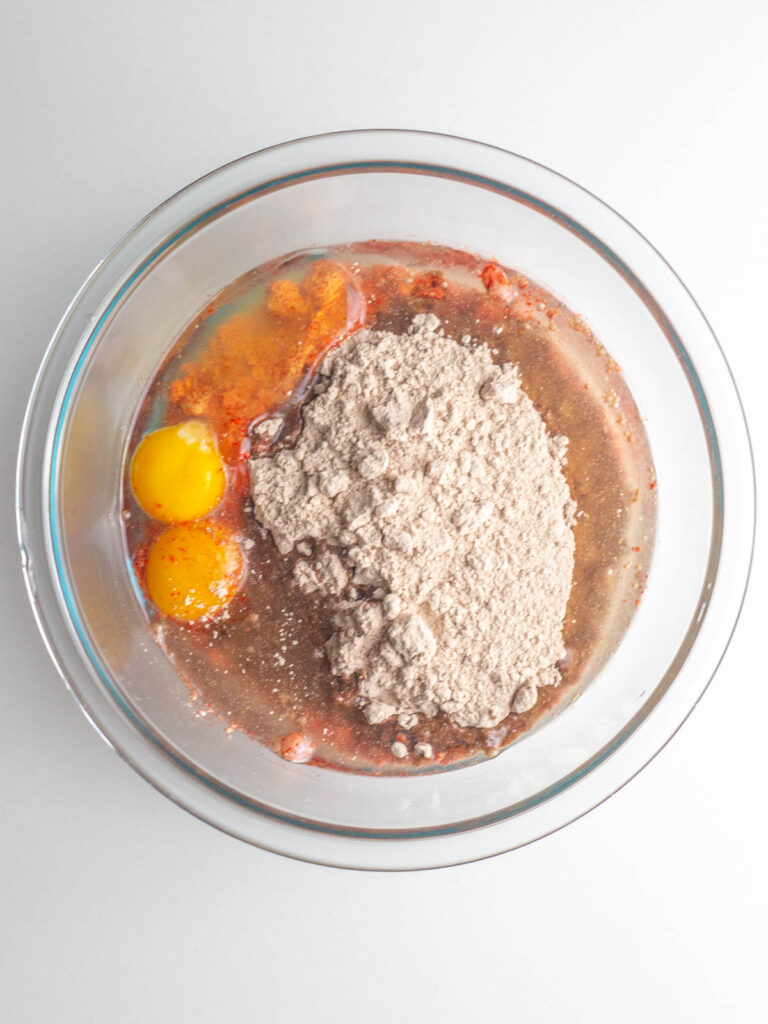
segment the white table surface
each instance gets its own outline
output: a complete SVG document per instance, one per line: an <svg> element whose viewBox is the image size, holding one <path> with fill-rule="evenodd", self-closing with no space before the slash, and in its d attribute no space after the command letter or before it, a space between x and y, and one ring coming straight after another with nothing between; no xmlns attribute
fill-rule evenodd
<svg viewBox="0 0 768 1024"><path fill-rule="evenodd" d="M202 824L156 793L102 743L63 688L37 635L17 566L11 487L18 429L36 366L66 304L92 266L139 217L188 181L236 156L291 137L347 127L412 127L446 131L496 143L557 168L610 202L651 239L682 275L713 324L738 380L752 430L759 480L768 468L767 339L760 308L766 297L768 206L765 199L768 5L762 0L603 0L475 3L360 0L356 3L68 0L20 4L0 4L0 109L2 373L2 718L0 722L0 1020L9 1024L242 1021L315 1022L455 1021L512 1022L755 1022L767 1020L768 693L765 655L768 558L760 531L751 588L739 628L715 681L678 736L635 781L586 818L526 849L472 866L406 875L360 874L296 863L249 847Z"/></svg>

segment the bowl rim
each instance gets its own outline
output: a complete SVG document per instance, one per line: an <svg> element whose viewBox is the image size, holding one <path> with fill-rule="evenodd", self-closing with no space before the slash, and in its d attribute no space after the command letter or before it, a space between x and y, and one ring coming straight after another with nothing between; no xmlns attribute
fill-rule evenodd
<svg viewBox="0 0 768 1024"><path fill-rule="evenodd" d="M353 131L307 136L260 150L229 162L200 177L171 196L138 222L94 269L76 294L53 335L34 382L22 429L17 472L16 493L17 526L24 578L37 623L50 654L60 674L85 714L103 737L127 762L153 785L190 812L221 829L257 845L306 860L343 866L404 869L463 862L493 855L526 843L558 829L596 806L626 783L662 749L677 730L700 698L720 664L735 629L746 592L753 552L755 523L754 468L749 435L739 394L721 347L702 311L677 274L645 237L623 217L593 194L566 177L540 163L491 145L455 136L401 129L360 129ZM692 701L686 699L682 708L676 708L673 718L668 715L664 727L642 755L620 769L614 782L600 794L594 791L594 775L611 760L615 769L623 759L617 755L648 717L676 679L680 665L670 669L664 678L671 673L665 690L659 693L655 701L649 700L632 719L641 717L626 736L627 725L620 731L618 742L590 757L584 773L561 785L553 787L556 791L540 801L539 807L545 808L577 783L581 788L582 798L564 820L554 821L551 814L539 815L542 821L528 838L512 842L501 840L501 836L489 843L463 843L447 856L434 850L435 843L480 833L484 829L486 835L509 819L508 809L469 823L460 831L452 831L450 835L439 834L444 830L428 830L424 834L406 829L402 835L391 831L379 835L373 830L366 830L361 834L345 829L329 833L323 829L318 833L312 822L293 819L272 821L268 830L261 827L259 836L254 836L244 824L216 813L205 801L191 800L186 789L163 779L158 766L136 757L133 745L127 741L127 734L115 722L106 720L104 715L84 693L71 668L73 649L65 650L68 644L78 647L66 601L62 601L60 573L57 569L55 546L51 541L50 522L45 522L45 512L34 525L30 492L34 492L34 456L41 451L37 445L45 432L35 418L46 390L55 359L60 363L62 354L69 358L75 353L78 357L68 379L71 387L85 349L95 338L104 316L88 318L83 307L83 299L94 290L102 289L101 298L110 297L111 303L118 300L109 287L104 293L102 278L114 269L127 287L123 268L119 266L120 258L127 254L137 276L146 264L136 258L136 242L144 243L142 236L161 215L173 209L178 202L196 194L209 183L219 181L231 171L261 160L268 154L310 147L335 140L347 140L373 137L390 139L396 151L400 142L407 148L405 140L445 146L458 145L478 154L488 151L501 155L510 162L510 170L516 162L535 169L546 177L565 185L567 189L587 198L616 223L620 223L626 234L653 256L661 270L675 285L679 293L695 313L707 342L714 345L714 351L721 368L725 370L726 390L730 392L731 413L736 412L733 425L739 438L733 443L740 446L741 463L747 462L741 468L742 485L749 490L747 523L748 543L740 547L739 580L729 596L727 629L720 629L721 639L714 645L719 649L709 656L707 672L694 689ZM406 858L375 855L360 856L363 847L357 846L357 856L340 851L338 843L375 844L381 848L402 845L405 839L413 855L417 844L427 844L431 851ZM42 495L53 491L51 467L55 465L55 442L49 465L43 458ZM39 592L42 583L52 592L59 590L56 602L42 608ZM338 173L340 165L326 164L317 167L305 167L303 177L319 172ZM313 840L308 844L296 840L296 830L308 829ZM174 240L166 238L162 246L155 244L149 263ZM405 170L413 167L413 161L393 159L392 164ZM220 212L220 205L206 206L205 219ZM243 200L244 194L236 194L227 198L227 207ZM217 796L231 799L232 795L216 783ZM611 255L597 235L591 235L594 243ZM60 416L64 403L54 403L51 411ZM685 346L679 338L679 355L689 359ZM198 223L198 219L194 219L177 233L182 234ZM443 165L422 163L418 167L433 170ZM60 346L65 341L75 345L72 350L63 351ZM42 526L45 536L41 550L39 531L34 526ZM262 191L276 182L268 179L258 187ZM655 303L653 293L640 282L650 300ZM203 775L196 776L202 785L210 785ZM690 643L691 649L700 635L697 630ZM188 772L190 767L180 762L177 768ZM288 834L277 834L288 829L293 838L288 842ZM694 379L698 380L695 368L690 364ZM712 422L712 431L717 447L717 436ZM486 179L494 184L503 186L503 182ZM659 682L654 688L654 694L662 687ZM712 582L719 578L719 566ZM377 160L372 163L378 167L383 161ZM699 629L704 617L703 613L699 618ZM530 809L523 809L522 813L531 814ZM77 649L81 662L83 652ZM451 171L459 172L458 168L450 167ZM508 186L504 186L507 191L515 191ZM51 577L44 579L46 571ZM689 648L682 660L691 652ZM78 343L82 346L77 354ZM663 308L660 313L666 318Z"/></svg>

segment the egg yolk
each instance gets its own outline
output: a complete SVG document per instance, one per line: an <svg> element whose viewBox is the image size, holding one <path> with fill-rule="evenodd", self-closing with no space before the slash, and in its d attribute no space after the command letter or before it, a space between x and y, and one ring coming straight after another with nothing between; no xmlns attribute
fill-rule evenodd
<svg viewBox="0 0 768 1024"><path fill-rule="evenodd" d="M145 569L145 584L150 597L159 610L171 617L184 621L194 621L213 614L225 607L231 600L239 588L243 570L243 558L240 546L230 530L217 523L206 522L195 524L188 523L169 527L158 536L150 548Z"/></svg>
<svg viewBox="0 0 768 1024"><path fill-rule="evenodd" d="M206 516L220 501L225 489L226 480L224 466L211 431L202 421L192 419L177 425L163 427L146 435L136 449L131 464L131 484L136 500L146 513L163 522L186 522Z"/></svg>

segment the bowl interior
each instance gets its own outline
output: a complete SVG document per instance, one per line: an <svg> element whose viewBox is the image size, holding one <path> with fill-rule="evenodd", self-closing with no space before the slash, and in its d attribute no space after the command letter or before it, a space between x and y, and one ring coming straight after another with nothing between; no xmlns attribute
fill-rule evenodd
<svg viewBox="0 0 768 1024"><path fill-rule="evenodd" d="M647 294L639 269L628 265L571 216L527 190L445 167L370 163L303 172L238 191L159 240L104 303L63 379L50 436L52 467L50 490L51 548L74 641L83 648L93 680L164 753L232 800L277 818L333 832L388 836L440 834L470 828L525 811L573 782L617 747L661 698L694 637L717 564L720 501L718 456L705 397L681 340L687 325L670 321L661 298ZM455 771L410 778L369 778L289 764L240 733L227 736L220 721L189 712L186 690L154 640L126 558L120 516L122 467L133 418L154 371L183 327L219 290L252 267L291 251L372 238L430 241L489 255L532 276L584 317L621 368L644 420L656 468L658 499L656 551L644 600L618 650L578 700L496 758Z"/></svg>

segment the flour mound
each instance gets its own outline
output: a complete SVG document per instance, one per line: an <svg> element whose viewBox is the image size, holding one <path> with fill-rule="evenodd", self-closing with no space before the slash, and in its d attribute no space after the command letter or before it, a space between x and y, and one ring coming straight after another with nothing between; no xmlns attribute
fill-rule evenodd
<svg viewBox="0 0 768 1024"><path fill-rule="evenodd" d="M405 729L442 711L459 726L489 727L534 705L539 687L560 682L558 663L566 654L561 634L574 565L574 505L562 472L568 440L549 436L512 364L494 365L488 347L446 337L436 316L416 316L407 335L360 330L325 358L295 447L250 462L254 517L270 531L280 553L299 552L293 577L303 590L331 596L336 604L335 630L325 648L333 673L356 680L364 713L371 724L395 717Z"/></svg>

